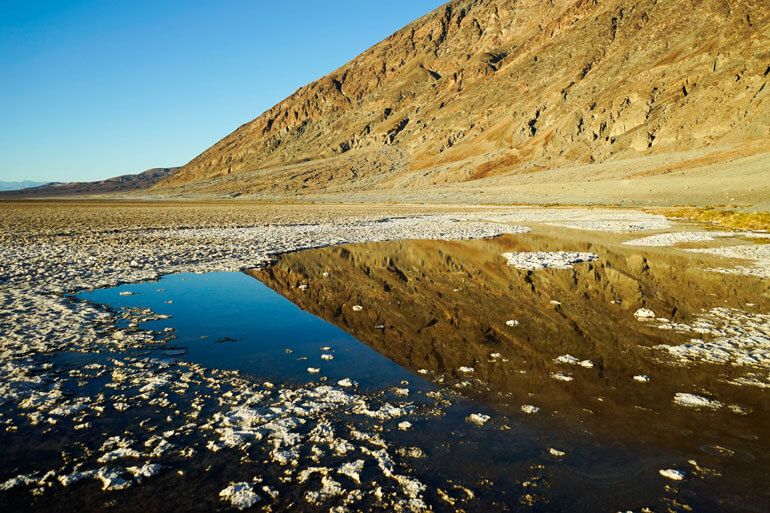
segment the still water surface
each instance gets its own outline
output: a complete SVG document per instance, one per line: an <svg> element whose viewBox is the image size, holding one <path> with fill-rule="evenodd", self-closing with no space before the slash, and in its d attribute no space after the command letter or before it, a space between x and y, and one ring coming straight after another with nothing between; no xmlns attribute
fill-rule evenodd
<svg viewBox="0 0 770 513"><path fill-rule="evenodd" d="M404 379L428 385L422 378L396 364L339 328L303 310L265 285L243 273L218 272L205 274L178 274L165 277L159 282L125 285L111 289L100 289L78 295L83 299L117 308L150 308L155 313L172 317L142 324L145 329L160 330L173 327L176 338L163 346L164 354L213 368L236 370L264 379L292 382L306 382L318 377L308 372L308 368L321 369L323 377L334 383L345 378L358 382L365 390L397 385ZM323 354L332 356L333 360L322 359Z"/></svg>

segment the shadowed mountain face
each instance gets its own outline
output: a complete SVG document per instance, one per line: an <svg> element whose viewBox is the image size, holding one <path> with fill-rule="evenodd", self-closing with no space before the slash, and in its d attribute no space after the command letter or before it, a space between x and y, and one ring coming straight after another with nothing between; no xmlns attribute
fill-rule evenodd
<svg viewBox="0 0 770 513"><path fill-rule="evenodd" d="M547 169L644 157L648 159L625 174L631 177L656 176L729 161L767 151L770 121L767 84L770 67L770 11L765 1L643 1L525 0L516 2L485 0L455 0L410 24L330 74L302 88L254 120L242 126L191 161L160 186L186 185L198 181L200 190L245 193L296 193L379 187L403 187L469 181L504 174L536 173ZM240 175L240 181L219 180L230 175ZM664 161L660 155L680 155Z"/></svg>
<svg viewBox="0 0 770 513"><path fill-rule="evenodd" d="M94 182L78 182L46 184L21 190L7 191L0 192L0 198L12 198L17 199L43 197L81 196L128 192L147 189L177 171L180 167L171 167L169 168L155 168L136 174L129 174Z"/></svg>
<svg viewBox="0 0 770 513"><path fill-rule="evenodd" d="M616 235L597 239L522 235L479 241L448 242L418 241L355 245L283 255L273 267L249 273L304 309L341 328L404 367L438 381L516 415L522 405L536 405L541 409L539 418L554 425L607 437L681 450L700 462L725 457L720 451L731 451L736 457L719 463L721 468L767 459L766 425L770 418L764 389L733 385L726 382L746 373L747 367L699 363L681 366L672 363L667 352L656 345L687 343L693 335L662 329L634 317L635 310L643 306L674 322L687 323L703 312L719 307L766 312L770 306L770 293L761 280L700 270L713 264L699 255L681 255L665 249L643 250L618 245ZM599 254L598 262L577 264L574 269L529 271L509 267L501 254L508 251L554 251L559 250L591 251ZM725 407L717 411L699 410L674 404L676 393L705 394L727 405L739 405L749 414L743 416ZM561 363L555 359L569 355L594 366ZM649 376L649 382L641 382L633 376ZM473 367L473 373L463 372L460 367Z"/></svg>

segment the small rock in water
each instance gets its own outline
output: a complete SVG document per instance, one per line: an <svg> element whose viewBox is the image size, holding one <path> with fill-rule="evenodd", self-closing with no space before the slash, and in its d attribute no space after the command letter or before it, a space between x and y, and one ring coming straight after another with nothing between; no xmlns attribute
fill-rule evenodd
<svg viewBox="0 0 770 513"><path fill-rule="evenodd" d="M639 319L646 319L655 318L655 312L649 309L643 308L639 308L633 315Z"/></svg>
<svg viewBox="0 0 770 513"><path fill-rule="evenodd" d="M483 425L492 418L488 415L477 413L473 413L467 417L465 421L471 422L478 425Z"/></svg>
<svg viewBox="0 0 770 513"><path fill-rule="evenodd" d="M567 354L560 356L555 360L559 363L567 363L571 365L576 365L581 362L579 360L573 356L568 354Z"/></svg>
<svg viewBox="0 0 770 513"><path fill-rule="evenodd" d="M506 321L506 323L507 326L512 327L519 325L519 321L517 320L510 320Z"/></svg>
<svg viewBox="0 0 770 513"><path fill-rule="evenodd" d="M561 269L568 269L572 268L574 264L594 261L598 259L598 255L591 253L584 253L565 251L558 251L556 252L515 252L503 253L502 257L506 258L508 265L527 270L538 270L550 268Z"/></svg>
<svg viewBox="0 0 770 513"><path fill-rule="evenodd" d="M412 424L408 421L403 421L398 424L399 431L400 430L407 430L411 428L412 426Z"/></svg>
<svg viewBox="0 0 770 513"><path fill-rule="evenodd" d="M568 354L557 357L555 360L558 363L566 364L577 365L587 368L591 368L594 367L594 363L590 360L580 360Z"/></svg>
<svg viewBox="0 0 770 513"><path fill-rule="evenodd" d="M537 407L533 405L523 405L522 404L521 409L524 413L530 414L534 414L539 412L540 411L539 407Z"/></svg>
<svg viewBox="0 0 770 513"><path fill-rule="evenodd" d="M679 405L696 408L701 408L718 409L724 406L721 402L697 395L686 393L675 393L674 402Z"/></svg>
<svg viewBox="0 0 770 513"><path fill-rule="evenodd" d="M686 474L678 470L672 469L662 469L658 471L660 475L669 479L679 481L683 480Z"/></svg>
<svg viewBox="0 0 770 513"><path fill-rule="evenodd" d="M333 360L334 358L334 356L330 354L322 354L321 357L322 359L327 360Z"/></svg>
<svg viewBox="0 0 770 513"><path fill-rule="evenodd" d="M307 367L307 372L312 374L316 373L320 373L320 368Z"/></svg>
<svg viewBox="0 0 770 513"><path fill-rule="evenodd" d="M345 378L340 380L336 383L340 386L345 387L351 387L353 386L353 382L348 378Z"/></svg>

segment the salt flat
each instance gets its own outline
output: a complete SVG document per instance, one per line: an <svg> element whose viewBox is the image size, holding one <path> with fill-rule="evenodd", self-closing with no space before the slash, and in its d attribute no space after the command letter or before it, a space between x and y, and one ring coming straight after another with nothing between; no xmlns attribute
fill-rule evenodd
<svg viewBox="0 0 770 513"><path fill-rule="evenodd" d="M174 273L263 268L286 253L338 245L410 239L463 240L567 231L598 231L618 243L650 234L656 243L709 241L707 236L664 236L682 230L664 217L631 210L607 209L426 206L264 205L189 203L172 208L163 203L1 203L0 238L0 404L5 440L24 448L22 435L60 433L62 456L56 464L2 469L0 495L14 504L45 504L46 497L61 496L78 483L95 481L103 493L140 489L147 483L189 471L186 465L204 453L240 455L242 466L262 458L282 471L255 475L220 476L199 490L212 500L241 508L283 500L290 482L299 485L300 496L291 498L311 507L339 504L343 511L371 507L420 512L436 506L436 500L473 507L475 497L445 483L437 488L415 475L415 462L424 460L424 449L394 440L390 432L376 426L391 422L395 430L412 434L423 421L445 415L458 390L473 389L487 377L473 361L456 367L463 376L452 388L418 400L407 385L372 396L358 392L350 379L330 385L319 380L303 386L259 381L228 371L147 353L171 339L172 334L143 329L140 324L163 318L150 310L136 310L120 315L111 309L73 299L70 294L80 290L143 282ZM689 332L714 335L716 342L660 347L660 358L671 355L671 365L741 362L748 372L731 382L760 391L766 386L766 352L767 314L762 312L706 311L687 326L656 317L629 320L651 330ZM523 262L521 272L569 272L602 258L594 253L574 253L566 242L563 250L498 252L500 264ZM719 270L753 275L766 264L761 247L747 243L745 233L719 233L719 238L746 250L707 251L731 257L750 257L742 261L720 260ZM594 369L594 360L562 352L548 359L561 368L545 374L558 386L573 386ZM488 411L469 411L461 417L466 429L503 429L505 423ZM666 401L693 407L723 403L683 390ZM82 368L59 365L56 355L101 354ZM92 428L126 412L138 418L136 425L117 425L112 433ZM521 401L519 413L533 419L543 417L550 408ZM527 326L501 321L501 329L524 331ZM555 296L548 303L553 310L570 306ZM487 352L493 362L508 362L504 354ZM358 311L362 315L377 309L362 302ZM363 468L374 485L361 486ZM714 356L717 349L727 351L723 362ZM119 327L127 319L134 328Z"/></svg>

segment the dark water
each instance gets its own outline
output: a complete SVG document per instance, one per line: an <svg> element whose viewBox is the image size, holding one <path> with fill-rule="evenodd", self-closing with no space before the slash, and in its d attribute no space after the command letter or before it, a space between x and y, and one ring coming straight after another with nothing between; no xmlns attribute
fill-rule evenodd
<svg viewBox="0 0 770 513"><path fill-rule="evenodd" d="M142 323L142 328L152 330L174 329L175 339L164 345L161 354L219 369L237 370L264 379L285 382L306 382L319 377L308 372L308 368L321 369L319 375L333 382L346 378L356 382L365 390L397 385L405 379L427 387L431 385L418 375L403 368L335 326L303 310L273 290L243 273L217 272L205 274L178 274L165 277L158 282L128 285L82 293L77 297L116 308L150 308L155 314L168 315L172 318ZM333 356L332 360L322 359L324 354ZM120 295L127 291L133 295Z"/></svg>

